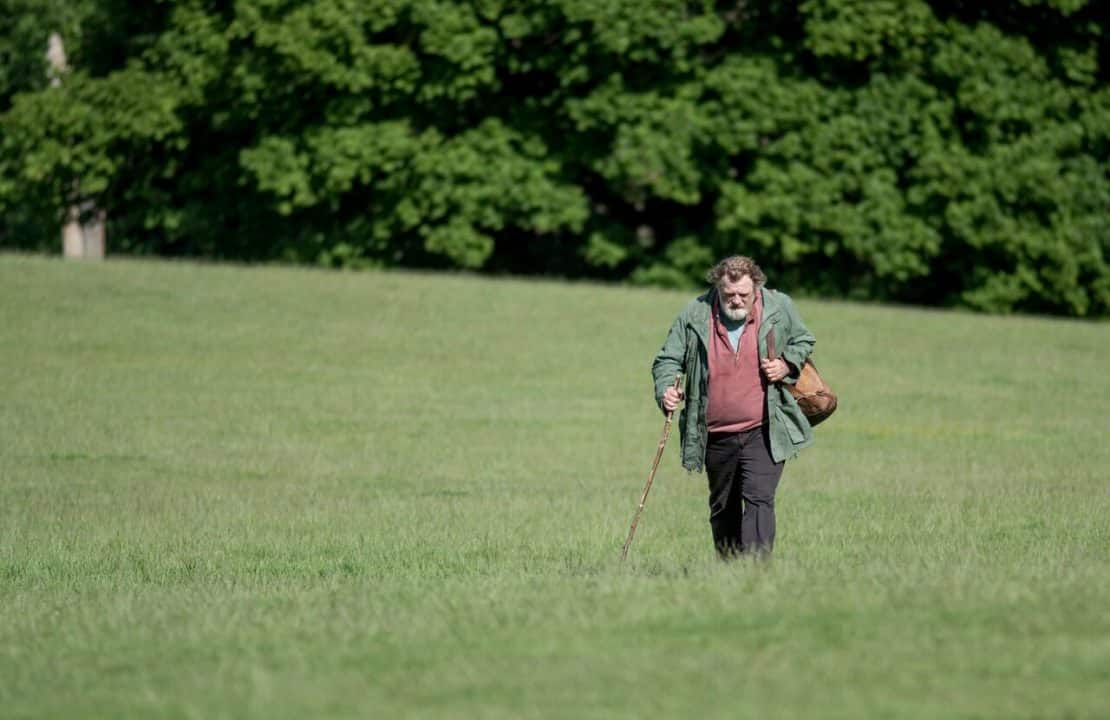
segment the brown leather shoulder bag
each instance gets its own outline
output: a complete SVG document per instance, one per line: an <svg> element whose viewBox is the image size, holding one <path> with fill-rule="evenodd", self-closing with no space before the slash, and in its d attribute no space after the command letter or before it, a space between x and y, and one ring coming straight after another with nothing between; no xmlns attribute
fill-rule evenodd
<svg viewBox="0 0 1110 720"><path fill-rule="evenodd" d="M837 396L819 374L815 365L807 357L794 384L785 384L812 427L829 418L837 408ZM768 336L768 358L778 359L774 346L773 330Z"/></svg>

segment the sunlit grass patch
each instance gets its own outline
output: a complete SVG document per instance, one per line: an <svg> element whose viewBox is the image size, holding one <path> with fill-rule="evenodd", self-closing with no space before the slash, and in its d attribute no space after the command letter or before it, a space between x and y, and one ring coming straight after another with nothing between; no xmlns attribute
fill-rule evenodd
<svg viewBox="0 0 1110 720"><path fill-rule="evenodd" d="M643 715L727 717L1098 717L1105 707L1110 629L1103 602L1110 592L1110 448L1100 439L1110 392L1102 367L1110 342L1106 325L799 301L817 340L818 365L843 398L837 415L817 429L818 444L787 467L778 498L779 539L772 564L718 564L710 548L704 476L682 472L672 438L626 564L618 559L663 423L650 397L649 364L684 294L621 288L414 274L346 273L116 261L93 266L3 255L0 265L0 664L0 706L5 717L114 716L634 717Z"/></svg>

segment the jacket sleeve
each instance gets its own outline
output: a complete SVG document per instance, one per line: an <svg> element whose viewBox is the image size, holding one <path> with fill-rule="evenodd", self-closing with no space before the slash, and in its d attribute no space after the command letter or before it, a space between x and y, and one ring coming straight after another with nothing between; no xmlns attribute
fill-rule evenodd
<svg viewBox="0 0 1110 720"><path fill-rule="evenodd" d="M683 371L686 354L686 335L685 326L681 314L672 325L661 348L654 358L652 368L656 405L663 411L662 400L667 388L673 385L676 374Z"/></svg>
<svg viewBox="0 0 1110 720"><path fill-rule="evenodd" d="M792 373L783 381L792 384L796 382L799 373L806 360L812 353L816 340L805 325L800 316L792 300L788 296L783 295L785 309L789 319L787 343L782 353L782 358L791 365Z"/></svg>

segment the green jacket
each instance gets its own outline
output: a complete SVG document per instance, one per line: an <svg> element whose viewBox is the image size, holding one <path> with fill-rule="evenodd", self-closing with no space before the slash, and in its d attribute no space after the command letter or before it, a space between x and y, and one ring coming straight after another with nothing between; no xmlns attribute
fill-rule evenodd
<svg viewBox="0 0 1110 720"><path fill-rule="evenodd" d="M716 300L717 290L713 288L688 304L676 318L652 366L656 401L662 410L662 397L678 372L685 373L685 404L679 417L682 464L688 470L699 471L703 468L708 431L706 419L708 376L708 347L712 306ZM813 350L815 339L802 322L793 302L785 293L761 288L763 308L757 346L760 358L767 358L767 335L774 332L774 347L796 372ZM766 397L771 453L776 463L793 457L813 442L812 428L784 383L794 383L797 373L793 372L791 376L768 387Z"/></svg>

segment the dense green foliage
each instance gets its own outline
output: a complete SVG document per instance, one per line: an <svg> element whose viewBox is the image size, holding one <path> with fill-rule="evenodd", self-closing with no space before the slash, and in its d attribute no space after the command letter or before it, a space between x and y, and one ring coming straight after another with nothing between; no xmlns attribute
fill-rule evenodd
<svg viewBox="0 0 1110 720"><path fill-rule="evenodd" d="M1099 440L1108 415L1110 327L1098 324L801 300L798 307L816 336L818 365L841 394L841 409L817 429L817 444L787 465L777 497L778 537L772 566L717 565L711 548L704 476L683 473L672 435L626 564L618 559L664 423L653 401L649 362L689 292L383 272L348 273L116 260L94 265L0 255L0 618L0 716L21 718L349 718L631 720L669 718L1094 720L1105 717L1110 676L1110 445Z"/></svg>
<svg viewBox="0 0 1110 720"><path fill-rule="evenodd" d="M957 0L621 1L263 0L166 0L137 11L115 0L47 4L2 0L10 11L0 26L0 51L18 58L0 82L0 244L54 248L61 207L88 198L108 211L112 251L302 261L345 266L410 265L630 279L644 283L687 285L716 257L739 249L758 257L779 285L823 294L1079 315L1110 313L1110 96L1105 14L1091 0L1012 0L985 5ZM70 29L75 68L59 90L24 77L40 58L49 26Z"/></svg>

